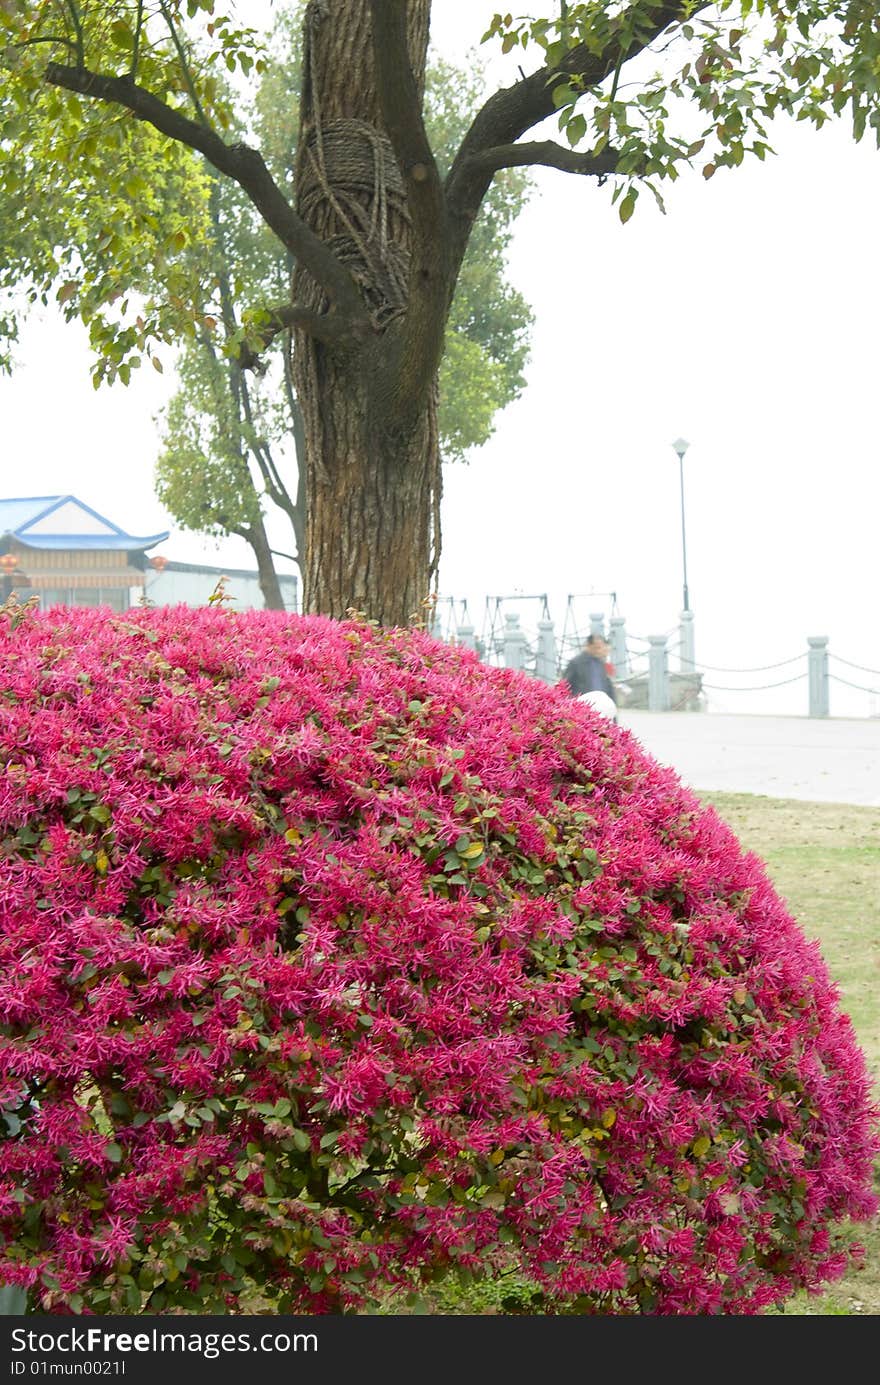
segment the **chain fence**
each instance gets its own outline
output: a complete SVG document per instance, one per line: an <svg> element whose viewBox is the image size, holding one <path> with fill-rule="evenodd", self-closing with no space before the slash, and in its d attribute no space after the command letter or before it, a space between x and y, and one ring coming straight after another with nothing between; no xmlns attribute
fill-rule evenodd
<svg viewBox="0 0 880 1385"><path fill-rule="evenodd" d="M710 710L713 695L756 695L804 683L809 716L830 716L830 691L833 684L868 696L870 700L865 716L880 716L880 671L831 652L824 637L812 639L805 651L767 664L740 666L716 665L695 658L692 627L681 623L652 637L627 631L618 610L616 593L595 591L567 596L562 630L558 633L547 593L486 596L479 633L470 615L467 601L441 596L435 605L433 632L445 640L469 643L483 660L491 665L515 667L551 682L560 680L570 660L583 649L590 634L599 631L611 644L609 668L624 704L658 709ZM793 675L759 683L732 681L791 668ZM855 681L836 672L832 664L869 675L873 682ZM710 681L713 675L729 675L724 683ZM677 654L679 669L670 669L669 660Z"/></svg>

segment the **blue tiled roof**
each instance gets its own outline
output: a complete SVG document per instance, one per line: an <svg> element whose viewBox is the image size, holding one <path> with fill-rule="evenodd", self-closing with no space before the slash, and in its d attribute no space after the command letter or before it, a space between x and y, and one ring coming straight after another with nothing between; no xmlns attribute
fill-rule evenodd
<svg viewBox="0 0 880 1385"><path fill-rule="evenodd" d="M147 550L169 538L169 531L147 536L135 536L127 533L73 495L0 499L0 536L9 535L25 546L42 549L105 550ZM84 521L88 516L109 532L101 533L74 533L68 506L82 512ZM59 512L59 528L53 532L51 521L52 512ZM33 532L32 526L40 522L39 532ZM66 523L62 520L62 513L67 510Z"/></svg>
<svg viewBox="0 0 880 1385"><path fill-rule="evenodd" d="M64 498L60 496L11 499L0 499L0 533L15 533L20 526L37 518Z"/></svg>

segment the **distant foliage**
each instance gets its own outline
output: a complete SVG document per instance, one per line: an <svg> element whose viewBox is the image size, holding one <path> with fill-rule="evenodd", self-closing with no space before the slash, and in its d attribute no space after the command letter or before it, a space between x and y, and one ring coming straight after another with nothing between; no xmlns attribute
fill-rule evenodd
<svg viewBox="0 0 880 1385"><path fill-rule="evenodd" d="M0 1280L26 1286L40 1312L248 1311L341 1312L451 1274L525 1276L544 1296L537 1311L628 1314L758 1313L803 1286L819 1287L845 1270L844 1221L869 1217L875 1137L864 1062L820 956L728 829L622 731L555 690L412 632L213 607L110 612L78 610L0 620L0 1131Z"/></svg>

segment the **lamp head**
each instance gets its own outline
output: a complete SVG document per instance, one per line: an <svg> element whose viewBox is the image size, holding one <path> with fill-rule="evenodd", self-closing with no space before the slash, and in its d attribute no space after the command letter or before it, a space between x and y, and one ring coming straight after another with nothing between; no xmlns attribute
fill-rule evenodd
<svg viewBox="0 0 880 1385"><path fill-rule="evenodd" d="M678 437L671 445L673 449L681 460L691 444L682 437Z"/></svg>

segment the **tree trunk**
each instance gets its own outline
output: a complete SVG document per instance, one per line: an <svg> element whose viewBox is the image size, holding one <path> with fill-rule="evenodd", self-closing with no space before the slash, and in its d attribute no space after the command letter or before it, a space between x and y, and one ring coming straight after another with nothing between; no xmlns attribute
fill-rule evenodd
<svg viewBox="0 0 880 1385"><path fill-rule="evenodd" d="M431 385L402 412L387 385L395 331L407 308L410 224L404 181L382 122L374 66L368 0L311 0L305 11L303 87L295 187L297 211L356 277L374 332L368 343L323 344L299 330L295 335L293 367L296 393L302 412L308 508L304 562L304 609L343 618L351 608L385 624L407 624L424 612L435 571L439 534L440 467L436 386ZM431 0L411 0L407 7L407 37L410 61L419 91L423 88ZM295 271L292 294L297 303L323 312L328 308L326 296L305 271Z"/></svg>
<svg viewBox="0 0 880 1385"><path fill-rule="evenodd" d="M275 610L284 610L285 606L269 543L262 519L249 526L244 536L252 548L257 562L259 583L266 609Z"/></svg>
<svg viewBox="0 0 880 1385"><path fill-rule="evenodd" d="M305 584L311 603L305 608L341 617L352 609L386 624L408 624L424 618L431 585L437 458L436 408L431 403L411 436L388 439L378 428L372 436L362 422L371 404L353 382L324 398L321 422L325 460L330 454L332 466L311 465L309 473L309 520L306 549Z"/></svg>
<svg viewBox="0 0 880 1385"><path fill-rule="evenodd" d="M291 421L297 472L297 484L295 497L289 505L285 507L291 522L301 583L305 582L305 562L307 517L306 456L304 426L301 408L295 396L289 345L284 356L284 377L285 389Z"/></svg>

